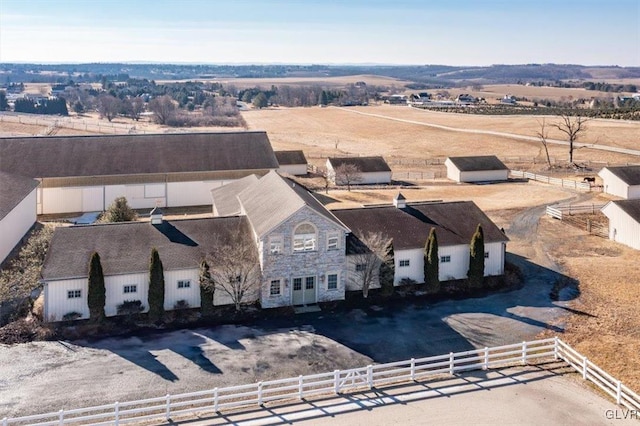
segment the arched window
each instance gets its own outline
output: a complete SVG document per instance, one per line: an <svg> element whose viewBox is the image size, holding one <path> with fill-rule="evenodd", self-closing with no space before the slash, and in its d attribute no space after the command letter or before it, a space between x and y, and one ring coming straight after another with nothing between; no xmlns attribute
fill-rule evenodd
<svg viewBox="0 0 640 426"><path fill-rule="evenodd" d="M294 252L309 251L315 251L317 248L317 235L316 230L314 226L308 223L304 223L299 225L295 228L294 235L293 248Z"/></svg>

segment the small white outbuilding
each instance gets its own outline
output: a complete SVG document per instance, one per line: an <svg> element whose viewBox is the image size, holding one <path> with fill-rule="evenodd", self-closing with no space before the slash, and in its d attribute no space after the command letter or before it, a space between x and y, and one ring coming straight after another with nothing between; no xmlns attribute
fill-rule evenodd
<svg viewBox="0 0 640 426"><path fill-rule="evenodd" d="M0 264L2 264L7 257L36 222L36 190L38 183L36 180L6 173L0 172Z"/></svg>
<svg viewBox="0 0 640 426"><path fill-rule="evenodd" d="M326 163L327 171L327 175L332 183L340 185L344 185L348 183L355 184L388 184L391 182L392 172L389 166L382 156L373 156L369 157L334 157L328 158ZM357 180L351 180L342 173L341 170L350 170L346 166L355 166L353 170L357 170Z"/></svg>
<svg viewBox="0 0 640 426"><path fill-rule="evenodd" d="M624 244L635 249L640 250L640 198L633 200L626 200L612 201L606 204L602 209L603 214L609 218L609 238L614 241Z"/></svg>
<svg viewBox="0 0 640 426"><path fill-rule="evenodd" d="M447 178L459 182L480 182L503 181L508 180L509 169L495 156L468 156L466 157L448 157L444 164L447 169Z"/></svg>
<svg viewBox="0 0 640 426"><path fill-rule="evenodd" d="M640 198L640 166L621 166L617 167L605 167L597 174L603 179L603 191L608 194L620 197L626 199L635 199Z"/></svg>
<svg viewBox="0 0 640 426"><path fill-rule="evenodd" d="M307 160L302 150L290 150L286 151L276 151L274 152L279 165L278 172L296 176L303 176L307 174L308 164Z"/></svg>

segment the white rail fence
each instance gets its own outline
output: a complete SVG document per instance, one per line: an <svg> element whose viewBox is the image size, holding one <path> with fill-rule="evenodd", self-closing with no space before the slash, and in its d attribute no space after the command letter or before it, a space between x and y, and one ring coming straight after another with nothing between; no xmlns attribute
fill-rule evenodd
<svg viewBox="0 0 640 426"><path fill-rule="evenodd" d="M260 405L274 401L284 401L322 395L347 393L395 383L420 380L439 375L510 365L517 363L526 364L533 359L548 359L563 360L581 374L584 379L592 382L613 398L617 404L632 410L640 410L640 397L629 388L594 364L558 338L551 338L496 347L480 349L356 368L230 387L218 388L196 392L165 396L77 409L62 410L45 414L2 419L2 426L19 424L48 425L85 424L112 424L116 425L147 420L167 420L194 413L215 413L231 408Z"/></svg>
<svg viewBox="0 0 640 426"><path fill-rule="evenodd" d="M44 126L48 126L41 135L52 135L55 129L64 128L73 129L82 131L109 134L121 134L146 133L144 129L136 128L135 124L130 125L107 122L99 122L83 120L78 120L70 117L48 116L29 114L13 113L3 112L0 116L0 123L5 122Z"/></svg>
<svg viewBox="0 0 640 426"><path fill-rule="evenodd" d="M562 205L546 206L546 214L552 217L562 220L564 215L585 214L594 214L599 213L605 204L576 205L566 204L568 205Z"/></svg>
<svg viewBox="0 0 640 426"><path fill-rule="evenodd" d="M580 182L572 180L556 178L551 177L528 172L521 171L515 170L510 170L510 176L518 178L525 178L537 181L572 189L589 191L596 190L600 190L602 189L596 186L592 187L590 183L586 182Z"/></svg>

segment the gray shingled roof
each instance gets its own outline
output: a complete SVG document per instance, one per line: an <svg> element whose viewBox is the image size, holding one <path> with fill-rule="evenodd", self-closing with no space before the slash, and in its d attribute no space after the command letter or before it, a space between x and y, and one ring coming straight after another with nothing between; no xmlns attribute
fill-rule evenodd
<svg viewBox="0 0 640 426"><path fill-rule="evenodd" d="M305 188L294 182L279 175L275 171L271 171L260 179L256 184L250 186L238 195L240 201L257 235L261 237L305 206L309 207L322 216L334 222L339 226L344 227L342 223L330 212Z"/></svg>
<svg viewBox="0 0 640 426"><path fill-rule="evenodd" d="M277 169L278 165L266 132L231 132L227 133L189 133L167 134L30 137L0 138L0 171L36 178L83 176L94 176L211 171Z"/></svg>
<svg viewBox="0 0 640 426"><path fill-rule="evenodd" d="M356 237L361 238L369 232L375 233L379 232L393 239L394 249L412 249L424 247L431 228L435 227L439 245L443 246L469 244L478 224L482 225L486 242L505 242L509 240L488 217L471 201L413 204L401 209L392 206L339 210L332 211L336 216L351 229Z"/></svg>
<svg viewBox="0 0 640 426"><path fill-rule="evenodd" d="M237 196L241 191L258 182L258 177L252 174L241 179L236 180L221 187L211 190L214 205L219 216L226 216L239 215L241 212L241 206Z"/></svg>
<svg viewBox="0 0 640 426"><path fill-rule="evenodd" d="M42 271L42 279L49 280L87 277L89 258L94 251L99 253L105 275L111 275L147 272L149 267L149 259L152 247L157 248L165 270L196 268L204 257L221 244L227 244L231 237L235 237L239 234L249 245L255 246L246 217L229 217L225 218L191 219L187 220L165 221L160 225L152 225L148 222L135 222L56 228Z"/></svg>
<svg viewBox="0 0 640 426"><path fill-rule="evenodd" d="M632 218L637 222L640 222L640 199L633 199L631 200L624 200L610 201L614 204L619 207Z"/></svg>
<svg viewBox="0 0 640 426"><path fill-rule="evenodd" d="M371 157L339 157L341 158L333 157L328 159L334 169L341 166L343 164L355 164L363 173L374 172L388 172L392 171L382 156L373 156Z"/></svg>
<svg viewBox="0 0 640 426"><path fill-rule="evenodd" d="M0 172L0 220L4 219L10 212L34 190L39 184L36 180L6 173Z"/></svg>
<svg viewBox="0 0 640 426"><path fill-rule="evenodd" d="M615 167L606 167L609 171L628 185L640 185L640 166L619 166Z"/></svg>
<svg viewBox="0 0 640 426"><path fill-rule="evenodd" d="M302 150L290 150L288 151L275 151L275 155L279 164L282 165L296 165L307 164L307 160Z"/></svg>
<svg viewBox="0 0 640 426"><path fill-rule="evenodd" d="M489 155L491 156L476 156L454 157L447 157L460 171L473 171L496 170L508 170L508 167L500 160L495 156Z"/></svg>

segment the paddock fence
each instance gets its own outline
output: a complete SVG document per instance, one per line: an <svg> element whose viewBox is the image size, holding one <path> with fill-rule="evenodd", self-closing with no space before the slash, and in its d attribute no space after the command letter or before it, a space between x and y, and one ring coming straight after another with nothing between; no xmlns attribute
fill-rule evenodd
<svg viewBox="0 0 640 426"><path fill-rule="evenodd" d="M603 189L597 186L592 186L590 183L558 178L527 172L515 170L510 170L510 175L515 178L523 178L528 179L572 189L588 191L600 191Z"/></svg>
<svg viewBox="0 0 640 426"><path fill-rule="evenodd" d="M210 415L232 408L261 406L266 403L278 401L283 402L318 396L355 392L387 385L421 380L442 375L454 375L460 372L520 364L525 365L532 361L561 360L612 397L618 405L640 412L640 396L565 343L557 338L552 338L446 354L435 356L367 366L363 367L254 383L158 397L76 409L65 409L44 414L2 419L2 426L22 424L41 425L93 424L98 425L117 425L135 422L156 420L167 421L191 414Z"/></svg>

